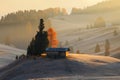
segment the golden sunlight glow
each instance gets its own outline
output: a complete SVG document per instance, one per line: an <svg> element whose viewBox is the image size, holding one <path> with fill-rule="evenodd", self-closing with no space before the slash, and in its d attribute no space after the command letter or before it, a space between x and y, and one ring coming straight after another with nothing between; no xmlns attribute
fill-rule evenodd
<svg viewBox="0 0 120 80"><path fill-rule="evenodd" d="M48 55L45 53L44 53L40 55L42 56L40 57L44 58Z"/></svg>
<svg viewBox="0 0 120 80"><path fill-rule="evenodd" d="M66 56L70 55L69 54L68 50L67 52L66 50Z"/></svg>

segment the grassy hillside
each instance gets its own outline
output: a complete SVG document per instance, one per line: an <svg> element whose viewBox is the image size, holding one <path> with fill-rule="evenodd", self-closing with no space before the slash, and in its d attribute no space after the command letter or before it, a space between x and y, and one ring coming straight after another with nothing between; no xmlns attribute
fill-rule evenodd
<svg viewBox="0 0 120 80"><path fill-rule="evenodd" d="M61 45L62 44L64 48L64 46L68 47L72 47L71 46L74 48L74 52L77 52L75 51L80 50L81 53L94 53L95 47L97 43L99 43L101 48L101 52L105 53L104 52L104 50L105 40L108 39L110 40L111 47L111 51L119 47L120 33L119 25L115 26L109 26L101 28L96 28L86 29L86 25L89 24L94 23L96 16L94 15L85 14L83 15L76 15L64 16L56 17L51 19L53 26L54 27L58 34L58 39ZM114 36L114 30L117 30L118 34L117 36ZM110 18L106 16L106 18L105 16L106 22L108 22L107 20L111 19ZM67 46L66 44L67 41ZM61 19L62 17L62 21Z"/></svg>
<svg viewBox="0 0 120 80"><path fill-rule="evenodd" d="M85 78L84 76L88 77L89 76L94 77L98 76L102 78L107 77L114 76L113 80L114 79L116 79L115 76L119 76L120 72L119 68L120 66L120 60L111 57L99 56L90 55L80 54L69 54L67 57L67 59L61 59L55 60L51 59L39 58L35 60L30 59L21 61L20 60L19 64L13 64L13 67L8 67L4 70L0 72L0 79L3 80L28 80L30 79L35 80L33 79L41 80L41 78L53 78L54 80L54 77L61 79L63 77L69 78L69 76L74 76L72 80L74 80L76 77L75 76L83 76L83 80ZM82 78L80 77L78 78L80 79ZM61 80L65 80L67 79L63 79ZM86 80L90 80L92 79L88 79Z"/></svg>
<svg viewBox="0 0 120 80"><path fill-rule="evenodd" d="M4 66L9 64L15 60L16 55L19 55L17 56L24 54L26 54L26 51L24 50L19 49L8 46L0 44L0 68Z"/></svg>

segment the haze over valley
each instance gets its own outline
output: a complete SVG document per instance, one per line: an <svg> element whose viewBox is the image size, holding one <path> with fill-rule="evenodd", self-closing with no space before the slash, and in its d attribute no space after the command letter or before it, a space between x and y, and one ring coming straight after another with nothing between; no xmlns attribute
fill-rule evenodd
<svg viewBox="0 0 120 80"><path fill-rule="evenodd" d="M30 1L28 5L26 5L27 2L22 0L18 1L12 0L16 3L6 3L12 9L8 9L5 5L0 5L2 6L1 10L0 15L2 15L0 21L0 80L58 80L82 80L120 80L120 72L119 67L120 69L120 14L120 0L95 0L89 1L91 0L69 0L63 1L65 0L56 0L52 1L50 0L46 1L40 0L41 1L40 5L37 0L35 5L31 8L32 1ZM59 59L60 55L56 58L57 50L62 50L65 55L64 59ZM23 6L14 8L18 3L23 3ZM47 48L42 52L37 52L38 49L42 49L47 46ZM45 6L41 3L46 3ZM48 57L49 52L51 55ZM55 56L53 54L55 50ZM41 47L39 44L43 45ZM4 1L0 1L4 3ZM5 8L5 10L2 9ZM48 45L47 43L48 40Z"/></svg>

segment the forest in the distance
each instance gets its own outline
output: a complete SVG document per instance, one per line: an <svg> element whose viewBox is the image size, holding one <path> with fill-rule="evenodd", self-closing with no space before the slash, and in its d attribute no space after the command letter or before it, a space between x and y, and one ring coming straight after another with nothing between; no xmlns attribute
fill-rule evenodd
<svg viewBox="0 0 120 80"><path fill-rule="evenodd" d="M49 9L41 10L37 10L39 11L33 10L18 11L13 13L10 13L6 15L1 17L0 24L0 26L9 25L14 25L17 24L15 25L20 24L18 25L23 24L29 23L34 24L38 24L39 22L39 20L40 18L47 19L51 17L62 15L67 15L66 9L64 8L60 9L62 8L47 8Z"/></svg>
<svg viewBox="0 0 120 80"><path fill-rule="evenodd" d="M85 14L88 13L86 14L91 13L95 13L93 14L97 13L101 13L115 11L119 11L120 9L120 5L119 0L107 0L109 1L104 1L92 6L89 6L84 9L78 8L72 8L71 14Z"/></svg>

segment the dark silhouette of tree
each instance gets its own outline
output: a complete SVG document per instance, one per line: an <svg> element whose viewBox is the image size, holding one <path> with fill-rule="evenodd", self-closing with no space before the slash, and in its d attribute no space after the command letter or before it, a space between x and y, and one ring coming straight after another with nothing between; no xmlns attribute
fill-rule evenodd
<svg viewBox="0 0 120 80"><path fill-rule="evenodd" d="M95 53L97 53L101 51L100 48L99 44L97 44L95 48Z"/></svg>
<svg viewBox="0 0 120 80"><path fill-rule="evenodd" d="M45 27L44 28L44 23L43 19L40 19L40 23L38 27L39 29L39 30L36 35L34 40L34 38L33 37L32 41L31 41L29 46L28 47L27 51L27 55L32 55L36 56L40 55L45 52L45 50L48 46L49 42L48 39L48 35L47 31L43 31L43 30Z"/></svg>
<svg viewBox="0 0 120 80"><path fill-rule="evenodd" d="M18 55L16 55L15 59L18 60Z"/></svg>
<svg viewBox="0 0 120 80"><path fill-rule="evenodd" d="M109 56L110 54L110 43L108 39L105 41L105 56Z"/></svg>
<svg viewBox="0 0 120 80"><path fill-rule="evenodd" d="M35 49L34 45L35 47L35 42L34 37L31 42L30 43L30 44L27 49L27 55L33 55L35 53Z"/></svg>

